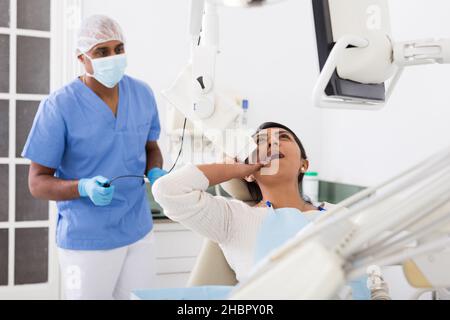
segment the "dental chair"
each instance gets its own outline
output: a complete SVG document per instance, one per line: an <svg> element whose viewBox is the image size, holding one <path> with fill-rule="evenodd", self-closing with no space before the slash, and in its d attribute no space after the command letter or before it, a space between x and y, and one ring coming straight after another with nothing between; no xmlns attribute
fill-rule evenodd
<svg viewBox="0 0 450 320"><path fill-rule="evenodd" d="M233 286L237 284L236 275L227 262L221 249L218 244L208 239L206 239L198 257L187 284L187 287L208 286L216 285Z"/></svg>
<svg viewBox="0 0 450 320"><path fill-rule="evenodd" d="M218 285L235 286L237 283L236 275L227 262L220 246L216 243L208 239L205 239L201 250L187 284L188 287ZM224 183L220 185L232 198L240 200L250 205L255 205L245 184L242 180L236 179Z"/></svg>
<svg viewBox="0 0 450 320"><path fill-rule="evenodd" d="M194 267L191 273L186 286L189 288L205 286L234 286L238 283L235 272L232 270L225 257L222 250L218 244L206 238L198 256ZM221 186L229 196L235 199L243 201L251 206L257 204L252 200L246 185L242 180L235 179L228 182L221 184ZM387 283L383 282L383 290L380 290L380 297L375 297L374 300L386 300L388 296L386 284Z"/></svg>

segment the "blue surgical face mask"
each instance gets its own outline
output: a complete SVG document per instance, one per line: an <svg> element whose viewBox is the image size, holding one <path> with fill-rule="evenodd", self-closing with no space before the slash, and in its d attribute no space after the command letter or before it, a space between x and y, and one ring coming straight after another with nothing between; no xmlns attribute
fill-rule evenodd
<svg viewBox="0 0 450 320"><path fill-rule="evenodd" d="M114 88L118 84L125 74L125 70L127 66L127 58L126 54L115 55L109 57L93 59L86 54L85 54L91 61L94 73L93 74L85 73L89 76L95 78L99 82L106 87L110 88Z"/></svg>

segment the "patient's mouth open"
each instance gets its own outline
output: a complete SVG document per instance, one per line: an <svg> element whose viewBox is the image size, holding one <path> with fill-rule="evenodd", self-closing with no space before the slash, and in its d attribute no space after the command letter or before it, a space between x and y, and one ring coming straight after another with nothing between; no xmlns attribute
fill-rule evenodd
<svg viewBox="0 0 450 320"><path fill-rule="evenodd" d="M269 160L272 161L278 159L283 159L285 157L284 154L280 153L276 153L278 154L275 154L269 157Z"/></svg>
<svg viewBox="0 0 450 320"><path fill-rule="evenodd" d="M267 157L263 163L269 164L271 162L278 159L282 159L285 158L284 154L280 153L277 153Z"/></svg>
<svg viewBox="0 0 450 320"><path fill-rule="evenodd" d="M258 163L258 162L266 165L275 160L284 159L285 157L286 156L282 153L277 153L269 156L268 154L265 158L260 157L256 152L249 157L249 161L250 160L254 159L252 163ZM255 160L257 159L261 159L262 160Z"/></svg>

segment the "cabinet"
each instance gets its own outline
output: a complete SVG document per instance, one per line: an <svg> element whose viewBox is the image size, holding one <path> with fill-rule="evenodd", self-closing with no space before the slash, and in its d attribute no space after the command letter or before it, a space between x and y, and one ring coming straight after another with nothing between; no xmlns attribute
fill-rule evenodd
<svg viewBox="0 0 450 320"><path fill-rule="evenodd" d="M154 224L154 228L156 255L156 277L155 288L164 288L185 287L195 263L203 243L204 238L197 234L189 230L180 224L166 219L155 220Z"/></svg>

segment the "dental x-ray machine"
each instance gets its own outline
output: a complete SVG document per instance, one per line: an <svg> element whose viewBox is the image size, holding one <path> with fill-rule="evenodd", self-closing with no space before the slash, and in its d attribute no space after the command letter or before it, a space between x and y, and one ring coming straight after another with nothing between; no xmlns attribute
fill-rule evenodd
<svg viewBox="0 0 450 320"><path fill-rule="evenodd" d="M445 288L450 288L450 172L450 147L400 175L378 186L366 190L344 201L340 206L306 228L287 244L272 254L247 281L242 282L233 294L232 299L333 299L347 281L363 276L369 267L402 264L406 277L412 286L426 290L437 289L446 294ZM386 105L405 67L425 64L450 63L450 39L443 39L394 42L390 34L390 20L387 0L311 0L313 9L319 60L321 73L314 89L313 98L315 106L322 108L366 110L378 110ZM218 27L217 4L244 6L258 5L278 1L224 0L192 0L191 20L192 60L170 89L162 93L168 102L188 119L225 153L244 160L255 147L248 132L238 131L232 139L236 142L229 149L221 138L217 138L217 130L224 131L232 127L233 120L239 115L240 109L233 101L221 95L214 82L215 61L218 50Z"/></svg>

